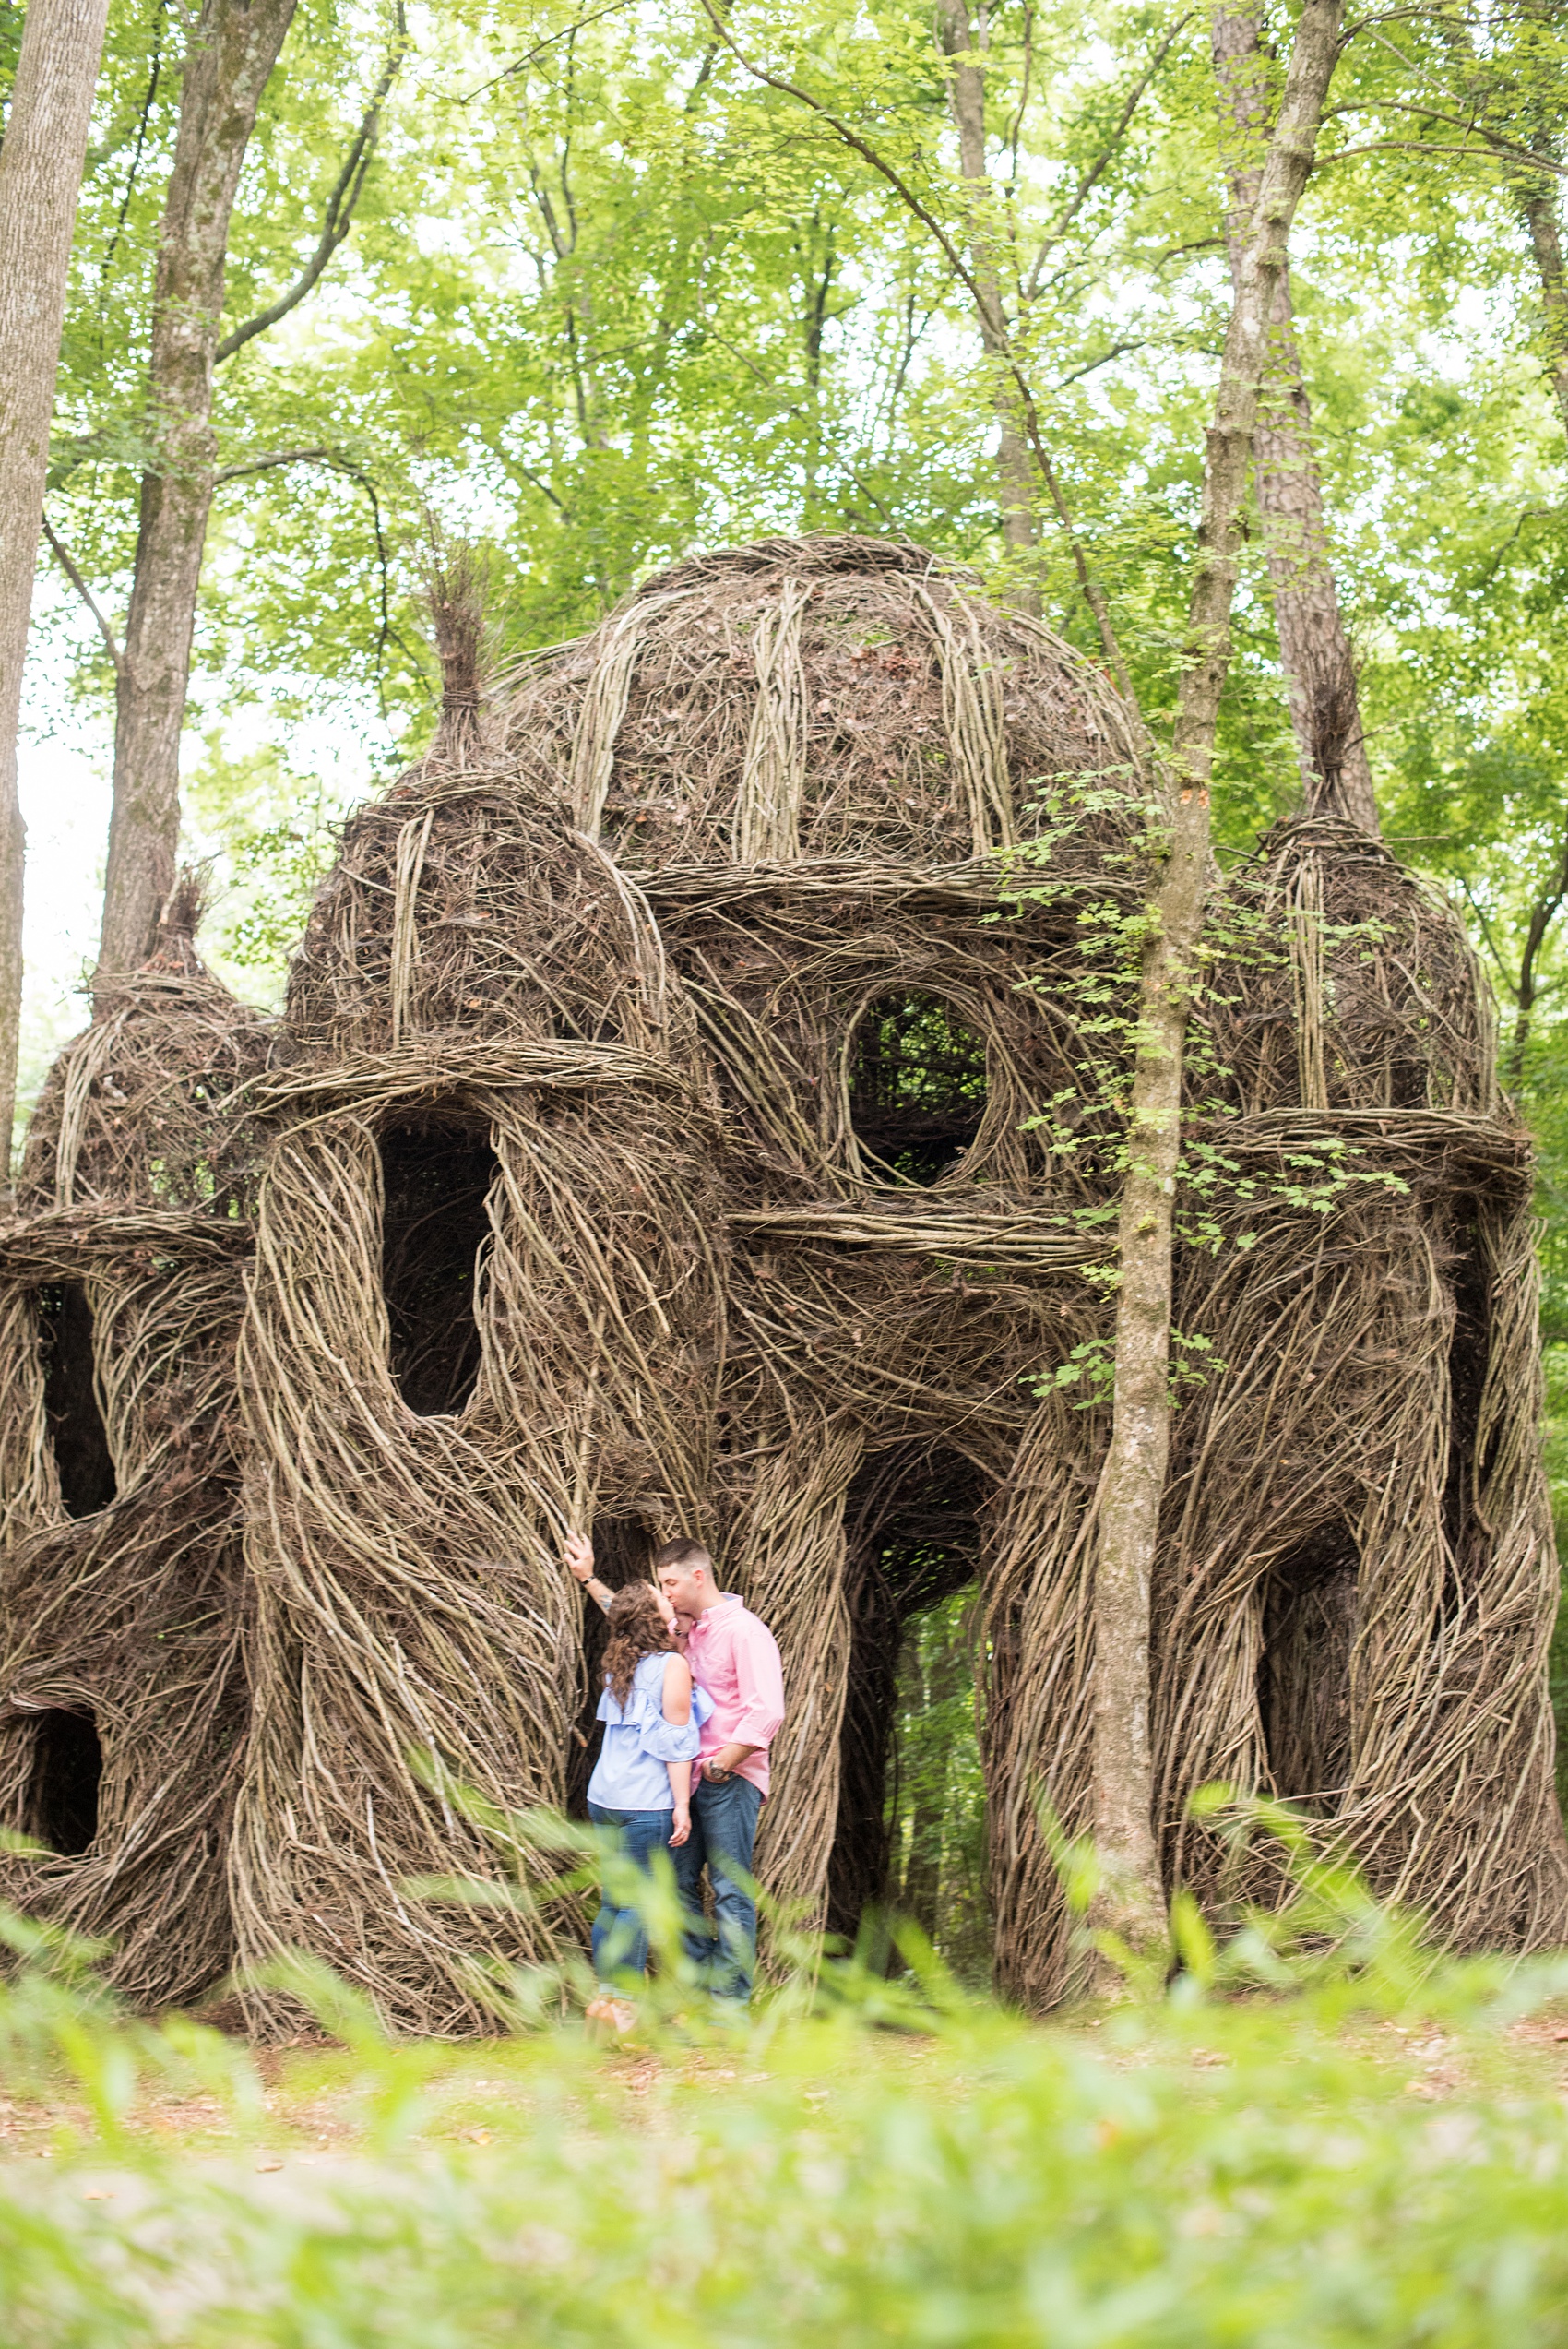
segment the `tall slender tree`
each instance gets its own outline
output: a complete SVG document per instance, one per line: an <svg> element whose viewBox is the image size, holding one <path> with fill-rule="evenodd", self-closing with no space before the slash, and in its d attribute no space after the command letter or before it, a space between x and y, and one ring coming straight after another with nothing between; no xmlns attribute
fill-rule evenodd
<svg viewBox="0 0 1568 2349"><path fill-rule="evenodd" d="M188 689L201 566L219 469L213 409L215 368L278 323L312 292L350 228L374 153L381 109L405 53L406 32L400 0L386 64L328 198L316 247L291 285L261 313L220 335L231 222L239 180L262 100L292 18L296 0L204 0L184 65L173 160L160 233L149 364L148 428L154 454L142 477L138 534L124 645L116 650L116 712L113 803L97 986L101 988L139 963L151 948L160 907L174 879L180 825L179 751ZM329 454L315 447L275 452L258 461L265 466Z"/></svg>
<svg viewBox="0 0 1568 2349"><path fill-rule="evenodd" d="M1016 554L1032 548L1038 536L1033 510L1039 484L1009 363L1013 355L986 151L984 58L989 45L990 8L984 0L971 12L968 0L940 0L938 18L944 48L952 62L951 106L957 132L960 173L974 199L969 242L978 321L983 346L994 374L998 435L997 461L1004 543ZM1038 606L1038 593L1028 583L1026 599Z"/></svg>
<svg viewBox="0 0 1568 2349"><path fill-rule="evenodd" d="M1304 0L1235 279L1213 417L1206 433L1200 524L1174 729L1173 789L1163 876L1151 905L1143 962L1125 1174L1119 1212L1112 1432L1101 1484L1094 1604L1095 1679L1093 1830L1103 1869L1094 1918L1138 1949L1158 1949L1165 1938L1165 1907L1152 1803L1149 1642L1151 1585L1169 1459L1174 1199L1180 1162L1183 1067L1210 864L1210 784L1220 702L1228 673L1245 487L1270 344L1270 320L1297 208L1313 165L1321 114L1338 54L1343 0Z"/></svg>
<svg viewBox="0 0 1568 2349"><path fill-rule="evenodd" d="M185 707L199 576L217 468L213 394L231 215L258 106L293 16L295 0L204 0L184 62L175 149L160 234L149 366L148 426L154 454L143 475L134 579L118 669L112 813L97 985L101 988L137 967L150 950L160 910L173 883L179 829L179 750Z"/></svg>
<svg viewBox="0 0 1568 2349"><path fill-rule="evenodd" d="M7 1175L14 1110L21 995L25 838L18 790L18 738L21 693L72 239L106 19L106 0L30 0L0 161L0 1182Z"/></svg>
<svg viewBox="0 0 1568 2349"><path fill-rule="evenodd" d="M1361 721L1356 665L1338 601L1293 309L1289 259L1280 258L1267 319L1267 359L1253 436L1254 481L1305 805L1310 811L1343 816L1370 832L1378 831L1378 815ZM1261 188L1271 105L1261 0L1220 0L1212 18L1211 35L1229 197L1226 227L1232 281L1238 287L1251 223Z"/></svg>

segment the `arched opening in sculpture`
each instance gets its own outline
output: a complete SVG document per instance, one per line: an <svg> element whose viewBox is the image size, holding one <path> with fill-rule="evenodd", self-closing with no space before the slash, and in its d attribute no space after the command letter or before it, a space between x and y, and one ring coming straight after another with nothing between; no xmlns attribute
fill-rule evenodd
<svg viewBox="0 0 1568 2349"><path fill-rule="evenodd" d="M984 1480L970 1461L943 1447L905 1447L870 1461L852 1485L846 1502L847 1576L851 1642L841 1743L839 1806L827 1879L829 1929L850 1939L872 1911L906 1910L928 1931L940 1951L966 1972L983 1972L989 1958L989 1919L985 1906L984 1798L979 1744L985 1669L978 1580Z"/></svg>
<svg viewBox="0 0 1568 2349"><path fill-rule="evenodd" d="M1356 1628L1360 1558L1350 1528L1340 1520L1324 1526L1270 1568L1265 1584L1258 1697L1266 1760L1277 1795L1304 1808L1327 1814L1336 1808L1350 1776L1350 1660Z"/></svg>
<svg viewBox="0 0 1568 2349"><path fill-rule="evenodd" d="M63 1507L68 1517L78 1520L106 1508L116 1496L116 1474L95 1386L93 1315L81 1282L64 1282L46 1283L38 1290L38 1317L48 1438L58 1475Z"/></svg>
<svg viewBox="0 0 1568 2349"><path fill-rule="evenodd" d="M390 1332L390 1368L408 1409L422 1417L457 1413L465 1406L478 1379L481 1345L474 1310L478 1254L489 1230L486 1201L499 1168L487 1131L475 1118L447 1109L445 1113L407 1115L388 1120L378 1134L383 1191L382 1281Z"/></svg>
<svg viewBox="0 0 1568 2349"><path fill-rule="evenodd" d="M40 1712L36 1719L32 1765L26 1805L28 1831L50 1850L62 1856L78 1856L87 1852L97 1836L102 1752L95 1723L90 1714L53 1707Z"/></svg>
<svg viewBox="0 0 1568 2349"><path fill-rule="evenodd" d="M849 1044L849 1088L850 1116L856 1139L873 1172L927 1188L953 1167L975 1141L984 1115L987 1085L985 1043L948 1004L932 996L898 993L878 997L862 1012Z"/></svg>
<svg viewBox="0 0 1568 2349"><path fill-rule="evenodd" d="M1467 1198L1457 1202L1452 1236L1456 1255L1448 1270L1455 1312L1447 1355L1449 1446L1443 1500L1443 1522L1462 1581L1471 1562L1470 1548L1478 1529L1474 1507L1478 1483L1484 1483L1489 1464L1479 1456L1482 1402L1491 1342L1489 1282L1481 1256L1477 1201Z"/></svg>

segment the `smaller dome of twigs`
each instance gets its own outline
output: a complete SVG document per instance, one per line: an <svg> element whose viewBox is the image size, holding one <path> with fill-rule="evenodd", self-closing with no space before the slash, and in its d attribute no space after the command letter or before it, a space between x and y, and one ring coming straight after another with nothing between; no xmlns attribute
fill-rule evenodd
<svg viewBox="0 0 1568 2349"><path fill-rule="evenodd" d="M239 1002L203 963L193 940L200 912L199 884L187 874L176 887L160 923L155 953L130 978L98 998L91 1024L62 1050L50 1072L30 1122L17 1190L21 1211L99 1202L229 1210L248 1197L254 1151L249 1086L266 1063L272 1029L261 1015Z"/></svg>
<svg viewBox="0 0 1568 2349"><path fill-rule="evenodd" d="M1229 885L1228 912L1241 948L1237 961L1219 967L1215 992L1215 1038L1239 1107L1247 1112L1298 1105L1316 1110L1438 1110L1489 1115L1497 1110L1491 996L1456 913L1437 893L1403 867L1382 843L1337 818L1309 817L1277 826Z"/></svg>

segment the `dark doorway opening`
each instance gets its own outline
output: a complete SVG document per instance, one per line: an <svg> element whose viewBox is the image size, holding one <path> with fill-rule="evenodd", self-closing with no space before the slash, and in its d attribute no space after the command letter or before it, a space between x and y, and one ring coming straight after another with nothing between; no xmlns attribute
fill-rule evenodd
<svg viewBox="0 0 1568 2349"><path fill-rule="evenodd" d="M48 1709L37 1715L32 1769L27 1800L28 1831L38 1841L61 1856L78 1856L87 1852L97 1835L102 1753L92 1716L63 1709Z"/></svg>
<svg viewBox="0 0 1568 2349"><path fill-rule="evenodd" d="M76 1520L107 1508L116 1496L116 1476L94 1382L94 1319L83 1286L77 1282L47 1283L38 1291L38 1316L47 1428L66 1515Z"/></svg>
<svg viewBox="0 0 1568 2349"><path fill-rule="evenodd" d="M854 1132L863 1150L897 1178L923 1187L933 1184L972 1145L983 1119L986 1099L986 1050L983 1041L945 1004L929 996L887 996L868 1006L856 1030L850 1047L849 1103Z"/></svg>
<svg viewBox="0 0 1568 2349"><path fill-rule="evenodd" d="M991 1935L986 1892L984 1785L980 1756L984 1671L978 1573L984 1480L972 1463L948 1449L910 1447L870 1461L852 1485L845 1506L851 1643L842 1739L839 1807L827 1879L830 1930L853 1940L869 1911L901 1910L914 1916L955 1971L976 1979L989 1973Z"/></svg>
<svg viewBox="0 0 1568 2349"><path fill-rule="evenodd" d="M1455 1253L1450 1274L1455 1313L1448 1353L1449 1447L1443 1502L1444 1524L1461 1581L1472 1562L1475 1545L1481 1533L1475 1508L1478 1485L1484 1484L1488 1463L1478 1457L1480 1414L1491 1349L1491 1301L1489 1282L1481 1252L1475 1201L1463 1201L1456 1209L1453 1238Z"/></svg>
<svg viewBox="0 0 1568 2349"><path fill-rule="evenodd" d="M566 1802L568 1817L587 1819L587 1788L600 1748L600 1726L595 1717L603 1684L602 1662L608 1629L606 1618L594 1601L588 1599L583 1609L583 1675L576 1723L568 1756ZM639 1519L600 1520L592 1528L596 1576L613 1592L638 1579L650 1580L658 1544L653 1532Z"/></svg>
<svg viewBox="0 0 1568 2349"><path fill-rule="evenodd" d="M1271 1568L1265 1585L1262 1653L1259 1670L1259 1706L1267 1763L1277 1795L1308 1810L1327 1816L1337 1807L1349 1777L1351 1754L1350 1663L1357 1621L1359 1554L1348 1525L1331 1523Z"/></svg>
<svg viewBox="0 0 1568 2349"><path fill-rule="evenodd" d="M485 1129L475 1122L449 1116L408 1118L385 1126L379 1139L384 1193L382 1277L390 1329L390 1368L404 1401L416 1415L429 1416L459 1412L472 1394L481 1365L481 1344L474 1307L478 1252L490 1229L485 1204L499 1167Z"/></svg>

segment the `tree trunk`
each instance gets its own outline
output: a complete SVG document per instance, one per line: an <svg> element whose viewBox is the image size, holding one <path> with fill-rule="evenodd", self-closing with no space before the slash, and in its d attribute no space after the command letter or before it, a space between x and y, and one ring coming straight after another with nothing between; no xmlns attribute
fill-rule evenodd
<svg viewBox="0 0 1568 2349"><path fill-rule="evenodd" d="M984 0L972 24L968 0L938 0L941 36L946 54L956 59L950 97L958 135L961 174L973 192L976 209L970 241L979 322L984 351L997 371L994 402L999 428L997 462L1004 543L1016 553L1033 549L1038 539L1033 508L1033 465L1009 368L1011 353L994 233L982 210L991 194L985 154L983 66L973 62L988 46L989 11Z"/></svg>
<svg viewBox="0 0 1568 2349"><path fill-rule="evenodd" d="M1556 875L1530 907L1517 984L1514 988L1515 1019L1505 1065L1507 1083L1517 1093L1524 1085L1526 1055L1535 1008L1540 991L1540 961L1550 931L1568 896L1568 837L1564 838Z"/></svg>
<svg viewBox="0 0 1568 2349"><path fill-rule="evenodd" d="M1530 234L1541 288L1546 336L1546 369L1565 427L1568 431L1568 276L1564 267L1561 209L1556 184L1542 179L1519 188L1520 215Z"/></svg>
<svg viewBox="0 0 1568 2349"><path fill-rule="evenodd" d="M216 455L212 399L230 221L240 173L262 96L291 20L295 0L205 0L184 66L175 151L160 236L150 356L148 426L156 455L143 477L134 578L118 682L112 816L97 988L101 990L139 965L151 950L160 908L174 882L180 823L179 763L200 570L213 490Z"/></svg>
<svg viewBox="0 0 1568 2349"><path fill-rule="evenodd" d="M72 239L106 18L106 0L29 0L0 162L0 1187L6 1186L15 1105L21 993L25 838L17 784L19 709Z"/></svg>
<svg viewBox="0 0 1568 2349"><path fill-rule="evenodd" d="M1269 307L1267 358L1253 439L1254 477L1305 804L1310 812L1341 816L1376 835L1379 823L1361 725L1355 664L1337 601L1313 440L1312 417L1294 328L1288 260L1281 263ZM1262 178L1269 105L1259 0L1218 1L1211 29L1229 199L1227 236L1234 290Z"/></svg>
<svg viewBox="0 0 1568 2349"><path fill-rule="evenodd" d="M1093 1830L1103 1874L1090 1918L1146 1952L1165 1942L1165 1904L1152 1805L1149 1649L1150 1589L1170 1449L1169 1353L1172 1279L1172 1215L1179 1159L1184 1043L1209 865L1209 784L1218 709L1229 664L1242 503L1259 392L1269 352L1269 321L1296 208L1312 166L1319 120L1336 57L1343 0L1304 0L1277 123L1266 146L1259 188L1236 277L1213 422L1206 435L1197 566L1192 591L1175 729L1175 797L1164 876L1152 908L1144 960L1125 1177L1120 1209L1112 1432L1101 1488L1094 1606Z"/></svg>

